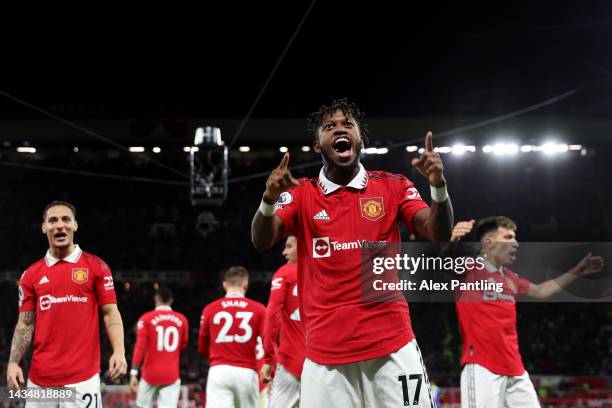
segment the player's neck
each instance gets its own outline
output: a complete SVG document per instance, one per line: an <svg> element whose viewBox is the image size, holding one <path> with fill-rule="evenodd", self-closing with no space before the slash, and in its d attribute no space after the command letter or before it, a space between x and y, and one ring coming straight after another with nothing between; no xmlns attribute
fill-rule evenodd
<svg viewBox="0 0 612 408"><path fill-rule="evenodd" d="M495 258L486 254L483 254L485 261L495 268L499 270L501 265Z"/></svg>
<svg viewBox="0 0 612 408"><path fill-rule="evenodd" d="M324 171L325 177L334 183L343 186L349 184L357 175L359 171L359 163L360 162L356 161L354 166L350 167L341 167L334 165L325 165Z"/></svg>
<svg viewBox="0 0 612 408"><path fill-rule="evenodd" d="M226 293L226 297L244 297L245 295L245 291L241 289L235 288L228 288Z"/></svg>
<svg viewBox="0 0 612 408"><path fill-rule="evenodd" d="M63 259L69 256L76 248L73 242L69 246L65 247L50 247L49 251L51 255L52 256L57 259Z"/></svg>

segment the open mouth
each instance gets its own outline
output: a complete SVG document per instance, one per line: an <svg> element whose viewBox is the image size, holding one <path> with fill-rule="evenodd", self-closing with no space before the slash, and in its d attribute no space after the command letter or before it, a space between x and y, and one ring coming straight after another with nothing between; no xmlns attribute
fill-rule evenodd
<svg viewBox="0 0 612 408"><path fill-rule="evenodd" d="M62 241L66 239L67 238L67 234L64 232L59 232L54 234L54 238L59 241Z"/></svg>
<svg viewBox="0 0 612 408"><path fill-rule="evenodd" d="M353 156L352 143L348 136L340 136L334 140L332 144L332 147L335 153L336 159L340 161L345 161L347 162L351 160Z"/></svg>

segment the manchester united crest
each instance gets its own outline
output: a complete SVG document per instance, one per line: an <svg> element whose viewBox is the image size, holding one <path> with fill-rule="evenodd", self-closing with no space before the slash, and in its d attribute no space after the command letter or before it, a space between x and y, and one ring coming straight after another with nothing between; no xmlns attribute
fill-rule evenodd
<svg viewBox="0 0 612 408"><path fill-rule="evenodd" d="M372 221L376 221L385 215L383 201L383 197L374 197L370 198L361 198L360 201L361 212L362 216Z"/></svg>
<svg viewBox="0 0 612 408"><path fill-rule="evenodd" d="M73 269L72 270L72 279L75 283L82 284L88 281L88 268L75 268Z"/></svg>

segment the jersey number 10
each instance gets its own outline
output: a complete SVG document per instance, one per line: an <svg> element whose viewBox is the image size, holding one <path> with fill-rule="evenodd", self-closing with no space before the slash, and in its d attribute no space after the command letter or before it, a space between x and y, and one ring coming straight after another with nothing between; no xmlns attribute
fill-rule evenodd
<svg viewBox="0 0 612 408"><path fill-rule="evenodd" d="M164 326L156 326L157 336L157 351L163 351L172 352L176 350L178 346L179 334L177 328L174 326L162 327Z"/></svg>

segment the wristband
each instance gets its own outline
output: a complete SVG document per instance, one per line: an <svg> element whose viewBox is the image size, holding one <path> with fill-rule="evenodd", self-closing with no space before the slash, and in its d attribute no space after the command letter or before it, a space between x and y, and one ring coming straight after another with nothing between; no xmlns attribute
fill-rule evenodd
<svg viewBox="0 0 612 408"><path fill-rule="evenodd" d="M138 370L133 368L133 369L130 370L130 375L133 376L138 376L139 371Z"/></svg>
<svg viewBox="0 0 612 408"><path fill-rule="evenodd" d="M272 217L275 213L276 207L277 206L266 203L266 202L262 200L258 209L261 214L266 217Z"/></svg>
<svg viewBox="0 0 612 408"><path fill-rule="evenodd" d="M438 203L441 203L445 201L449 198L446 185L442 187L438 187L432 186L430 185L431 196L432 200Z"/></svg>

